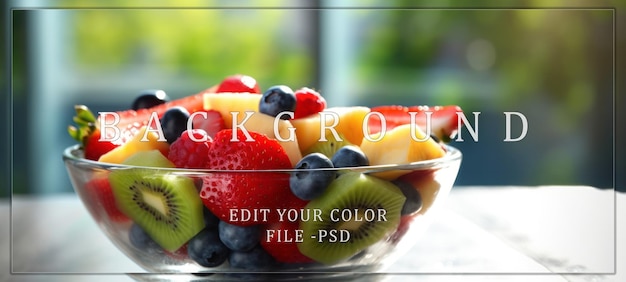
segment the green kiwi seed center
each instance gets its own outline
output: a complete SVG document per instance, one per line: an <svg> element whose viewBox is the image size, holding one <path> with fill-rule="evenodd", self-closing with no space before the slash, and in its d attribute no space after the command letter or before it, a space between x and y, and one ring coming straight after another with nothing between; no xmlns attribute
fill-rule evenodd
<svg viewBox="0 0 626 282"><path fill-rule="evenodd" d="M161 195L147 191L143 191L142 195L145 203L164 215L167 215L167 206L165 202L164 204L163 198Z"/></svg>
<svg viewBox="0 0 626 282"><path fill-rule="evenodd" d="M362 209L358 209L356 213L357 213L355 217L351 217L351 219L347 221L342 222L339 224L337 229L341 230L342 229L344 230L355 231L359 230L364 223L366 223L366 221L360 220L355 220L355 218L362 218L364 214L363 210Z"/></svg>
<svg viewBox="0 0 626 282"><path fill-rule="evenodd" d="M171 202L173 195L161 187L150 182L140 181L131 186L130 188L133 193L133 201L143 210L147 212L157 221L162 221L172 225L173 228L178 228L177 220L179 219L176 215L177 209L171 205Z"/></svg>

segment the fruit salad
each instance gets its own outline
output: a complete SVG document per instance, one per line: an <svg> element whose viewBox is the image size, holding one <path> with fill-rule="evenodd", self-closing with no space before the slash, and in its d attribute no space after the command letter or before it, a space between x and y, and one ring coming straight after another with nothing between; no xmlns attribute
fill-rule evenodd
<svg viewBox="0 0 626 282"><path fill-rule="evenodd" d="M285 85L277 85L261 90L255 79L245 75L232 75L217 85L185 98L171 100L163 90L146 90L138 95L129 108L114 112L93 113L84 105L76 106L75 124L68 128L69 134L78 141L84 159L99 163L121 165L117 168L91 174L82 196L105 212L91 211L96 220L124 227L123 233L132 248L150 254L164 254L174 259L206 268L228 265L231 269L262 270L281 265L331 265L351 259L379 242L394 240L410 221L429 209L437 190L430 185L434 171L384 168L393 165L404 165L446 157L449 148L445 145L459 129L457 113L462 112L459 106L409 106L391 105L372 107L330 107L319 92L309 87L291 88Z"/></svg>

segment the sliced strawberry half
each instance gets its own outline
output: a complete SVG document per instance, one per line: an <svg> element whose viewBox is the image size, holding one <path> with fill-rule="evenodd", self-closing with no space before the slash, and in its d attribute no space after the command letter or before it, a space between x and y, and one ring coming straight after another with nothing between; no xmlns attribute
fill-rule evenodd
<svg viewBox="0 0 626 282"><path fill-rule="evenodd" d="M301 208L307 203L294 196L289 187L289 174L277 172L222 172L203 177L203 186L200 192L200 197L207 208L220 219L232 224L243 226L277 221L277 208ZM220 170L252 170L275 169L291 169L291 163L289 158L280 144L275 140L257 132L248 132L255 141L247 142L243 130L235 132L238 141L232 141L233 129L226 129L217 133L210 147L206 168ZM242 210L257 211L263 209L269 210L265 215L251 218L231 218L231 211L238 212Z"/></svg>
<svg viewBox="0 0 626 282"><path fill-rule="evenodd" d="M463 113L462 109L458 106L454 105L442 106L412 106L408 107L397 105L390 105L386 106L380 106L371 108L371 112L376 112L381 113L384 117L386 128L388 130L400 125L409 124L411 120L410 112L416 112L416 125L425 132L427 131L427 117L426 112L431 112L430 134L435 136L444 142L448 142L456 135L462 124L458 123L457 113ZM380 132L381 128L381 119L376 115L371 115L368 121L368 127L371 134Z"/></svg>

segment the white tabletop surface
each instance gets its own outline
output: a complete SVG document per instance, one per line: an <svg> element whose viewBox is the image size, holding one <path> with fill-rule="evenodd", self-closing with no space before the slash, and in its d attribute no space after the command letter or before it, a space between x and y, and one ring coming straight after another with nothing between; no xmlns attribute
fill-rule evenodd
<svg viewBox="0 0 626 282"><path fill-rule="evenodd" d="M586 187L562 186L543 186L539 187L455 187L430 227L416 241L403 257L376 278L387 281L626 281L626 194ZM0 281L135 281L125 274L145 272L116 249L101 233L74 194L41 197L14 196L11 200L0 201L0 224L7 227L1 230Z"/></svg>

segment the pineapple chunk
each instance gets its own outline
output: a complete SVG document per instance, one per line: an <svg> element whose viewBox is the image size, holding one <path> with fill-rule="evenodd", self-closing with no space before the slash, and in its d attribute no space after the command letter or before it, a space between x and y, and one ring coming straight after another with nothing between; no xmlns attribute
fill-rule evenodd
<svg viewBox="0 0 626 282"><path fill-rule="evenodd" d="M213 93L208 93L204 95L204 110L214 110L220 112L225 124L226 128L232 128L233 112L238 112L241 117L245 111L251 111L258 112L258 106L262 95L250 93L221 93L217 94Z"/></svg>
<svg viewBox="0 0 626 282"><path fill-rule="evenodd" d="M335 129L337 133L344 136L346 140L355 145L359 145L364 138L363 128L364 118L371 110L366 107L356 106L354 107L336 107L328 108L323 111L325 118L324 125L329 127L336 123ZM296 129L296 135L301 152L305 152L322 137L322 117L319 113L303 118L291 120L291 122Z"/></svg>
<svg viewBox="0 0 626 282"><path fill-rule="evenodd" d="M446 153L441 146L431 138L426 139L426 135L419 127L415 126L415 136L411 137L411 124L406 124L394 128L386 132L380 140L375 141L381 135L377 134L372 135L372 141L364 138L361 143L361 148L370 161L370 165L397 164L404 164L443 157ZM375 174L375 176L390 180L396 179L398 177L409 172L405 170L396 170ZM425 141L416 141L425 139Z"/></svg>
<svg viewBox="0 0 626 282"><path fill-rule="evenodd" d="M163 154L167 156L169 149L169 145L163 137L161 140L158 133L152 130L146 133L148 127L143 126L129 141L118 147L102 155L97 161L101 162L121 164L130 156L138 152L143 151L159 150Z"/></svg>

